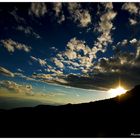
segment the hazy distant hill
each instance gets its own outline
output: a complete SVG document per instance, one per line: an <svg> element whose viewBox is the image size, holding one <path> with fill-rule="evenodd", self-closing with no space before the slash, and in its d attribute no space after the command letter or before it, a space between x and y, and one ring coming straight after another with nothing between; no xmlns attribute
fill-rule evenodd
<svg viewBox="0 0 140 140"><path fill-rule="evenodd" d="M135 88L123 95L110 99L94 102L80 104L74 105L71 104L59 106L50 106L42 105L32 108L23 108L8 110L9 111L1 110L0 113L0 137L133 137L140 136L140 86L136 86Z"/></svg>

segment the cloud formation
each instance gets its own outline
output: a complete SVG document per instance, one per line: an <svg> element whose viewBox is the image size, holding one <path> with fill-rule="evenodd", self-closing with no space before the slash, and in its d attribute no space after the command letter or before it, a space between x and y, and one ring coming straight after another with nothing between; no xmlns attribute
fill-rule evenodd
<svg viewBox="0 0 140 140"><path fill-rule="evenodd" d="M57 67L62 68L64 67L63 63L59 60L57 58L53 58L53 61Z"/></svg>
<svg viewBox="0 0 140 140"><path fill-rule="evenodd" d="M63 5L64 4L60 2L57 2L53 3L53 8L51 8L55 11L55 15L58 19L58 23L63 23L61 22L65 21L65 16L62 9Z"/></svg>
<svg viewBox="0 0 140 140"><path fill-rule="evenodd" d="M135 19L129 18L130 25L136 25L138 23Z"/></svg>
<svg viewBox="0 0 140 140"><path fill-rule="evenodd" d="M38 3L32 3L30 8L29 11L29 15L35 16L35 17L39 18L43 16L47 13L47 8L46 4L42 2L40 3L36 2Z"/></svg>
<svg viewBox="0 0 140 140"><path fill-rule="evenodd" d="M0 74L5 75L3 76L14 77L14 73L13 73L7 69L3 67L0 66Z"/></svg>
<svg viewBox="0 0 140 140"><path fill-rule="evenodd" d="M33 36L38 39L41 38L39 34L35 33L32 28L33 27L27 26L28 27L21 26L19 26L15 29L17 30L25 33L25 34Z"/></svg>
<svg viewBox="0 0 140 140"><path fill-rule="evenodd" d="M75 23L76 21L79 25L79 26L83 27L87 27L91 22L91 16L88 10L82 9L81 5L77 3L68 3L67 5L69 13L70 13L71 17L74 21Z"/></svg>
<svg viewBox="0 0 140 140"><path fill-rule="evenodd" d="M30 57L33 61L37 62L42 66L46 66L47 62L46 61L39 58L33 57L35 56L30 56Z"/></svg>
<svg viewBox="0 0 140 140"><path fill-rule="evenodd" d="M10 13L14 18L17 23L19 23L26 24L26 20L22 17L18 15L18 9L17 8L13 8L15 9L11 12Z"/></svg>
<svg viewBox="0 0 140 140"><path fill-rule="evenodd" d="M137 25L135 24L139 23L140 10L139 5L140 7L139 3L134 3L126 2L128 3L124 3L122 6L122 10L125 10L129 12L130 14L130 18L128 19L131 26L132 25Z"/></svg>
<svg viewBox="0 0 140 140"><path fill-rule="evenodd" d="M30 52L31 48L31 47L21 43L17 42L13 41L15 40L9 39L4 39L6 40L2 40L0 41L5 48L10 52L12 53L16 50L22 50L26 52Z"/></svg>
<svg viewBox="0 0 140 140"><path fill-rule="evenodd" d="M98 25L96 29L95 27L95 31L97 31L102 34L96 39L98 40L94 42L94 47L97 48L98 52L99 50L103 52L107 51L106 50L106 47L108 44L113 42L111 34L111 32L114 28L113 22L112 22L116 16L117 14L117 12L114 12L112 3L103 3L104 9L106 9L102 12L103 11L98 11L100 16L100 20Z"/></svg>
<svg viewBox="0 0 140 140"><path fill-rule="evenodd" d="M59 68L63 68L65 64L65 69L69 69L79 71L77 70L83 71L84 75L85 73L85 71L89 71L90 69L93 65L93 59L96 58L95 52L96 53L93 49L89 48L88 45L86 45L85 41L79 40L77 38L73 38L67 43L66 48L63 52L59 52L56 56L56 57L53 58L54 62ZM62 63L63 65L60 64ZM83 70L84 69L86 70Z"/></svg>
<svg viewBox="0 0 140 140"><path fill-rule="evenodd" d="M32 89L32 85L24 85L18 84L12 81L2 80L4 81L0 81L0 88L4 88L10 91L12 91L20 94L21 93L27 94L28 95L32 95L33 93Z"/></svg>
<svg viewBox="0 0 140 140"><path fill-rule="evenodd" d="M139 7L135 4L137 3L132 3L128 2L128 3L123 4L122 8L123 10L127 10L127 11L131 13L129 14L137 14L139 10Z"/></svg>

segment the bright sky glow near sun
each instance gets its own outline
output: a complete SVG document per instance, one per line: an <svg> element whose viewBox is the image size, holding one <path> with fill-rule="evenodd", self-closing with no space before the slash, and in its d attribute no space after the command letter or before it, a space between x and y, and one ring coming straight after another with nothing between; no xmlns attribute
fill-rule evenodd
<svg viewBox="0 0 140 140"><path fill-rule="evenodd" d="M71 103L78 103L87 102L110 98L122 93L140 83L140 12L140 3L75 3L62 3L58 2L52 3L1 3L0 6L0 83L0 108L4 108L24 106L32 106L40 104L50 104L55 105ZM119 78L121 79L123 86L118 87L118 82Z"/></svg>

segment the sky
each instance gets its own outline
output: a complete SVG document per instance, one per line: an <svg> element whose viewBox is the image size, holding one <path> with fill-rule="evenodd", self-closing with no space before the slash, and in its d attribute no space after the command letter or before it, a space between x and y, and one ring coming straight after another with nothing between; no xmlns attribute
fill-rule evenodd
<svg viewBox="0 0 140 140"><path fill-rule="evenodd" d="M72 3L69 2L65 3L58 2L52 3L34 3L29 2L27 3L0 3L0 83L0 104L1 108L5 108L23 106L31 106L39 104L50 104L54 105L70 103L77 103L94 101L112 97L107 91L111 88L117 86L119 80L126 89L132 89L135 85L140 84L140 76L139 78L140 69L140 3L89 3L80 3L76 2Z"/></svg>

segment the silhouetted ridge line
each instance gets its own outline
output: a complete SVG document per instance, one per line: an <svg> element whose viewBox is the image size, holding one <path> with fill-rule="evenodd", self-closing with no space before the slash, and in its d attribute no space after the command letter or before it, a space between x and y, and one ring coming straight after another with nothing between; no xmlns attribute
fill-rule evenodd
<svg viewBox="0 0 140 140"><path fill-rule="evenodd" d="M87 103L79 104L70 104L58 106L41 105L34 107L30 107L14 109L6 111L1 111L0 114L1 125L0 130L0 137L46 137L97 137L134 137L130 134L140 133L140 120L139 122L140 116L140 85L136 86L136 87L122 95L114 98L105 100ZM14 125L14 130L13 128Z"/></svg>

